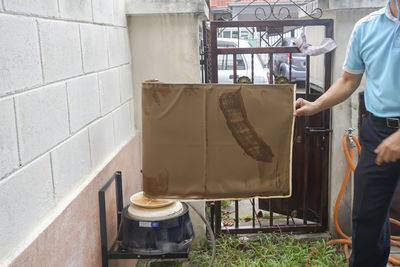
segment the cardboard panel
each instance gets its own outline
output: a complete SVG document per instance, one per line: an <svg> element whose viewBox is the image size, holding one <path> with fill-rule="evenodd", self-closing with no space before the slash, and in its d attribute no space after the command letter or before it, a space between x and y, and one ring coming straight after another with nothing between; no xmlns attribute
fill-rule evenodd
<svg viewBox="0 0 400 267"><path fill-rule="evenodd" d="M294 122L293 114L295 95L295 85L253 85L183 84L144 83L143 88L143 182L145 194L152 197L180 199L234 199L256 197L289 197L291 193L291 159L293 126Z"/></svg>

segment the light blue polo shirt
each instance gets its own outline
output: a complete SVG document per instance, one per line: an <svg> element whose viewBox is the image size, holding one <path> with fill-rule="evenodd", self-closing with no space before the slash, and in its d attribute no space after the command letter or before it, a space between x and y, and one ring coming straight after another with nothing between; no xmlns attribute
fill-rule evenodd
<svg viewBox="0 0 400 267"><path fill-rule="evenodd" d="M343 69L347 72L353 74L361 74L366 73L365 103L368 111L379 117L400 117L400 30L396 32L395 38L393 38L393 31L396 23L396 19L391 12L389 6L377 11L372 13L362 19L356 24L350 39Z"/></svg>

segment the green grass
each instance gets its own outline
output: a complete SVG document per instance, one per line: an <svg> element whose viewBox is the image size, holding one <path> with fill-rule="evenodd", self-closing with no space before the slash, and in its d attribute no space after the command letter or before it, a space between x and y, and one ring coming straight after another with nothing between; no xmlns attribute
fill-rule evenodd
<svg viewBox="0 0 400 267"><path fill-rule="evenodd" d="M217 240L217 251L214 266L260 267L292 267L309 266L313 267L316 265L319 267L345 267L345 257L341 249L339 250L335 247L325 245L325 241L312 241L296 240L290 235L268 234L246 241L240 239L234 236L225 236ZM189 266L208 266L211 258L211 247L206 244L191 249ZM317 246L324 245L322 248L318 249L313 258L309 261L308 254Z"/></svg>

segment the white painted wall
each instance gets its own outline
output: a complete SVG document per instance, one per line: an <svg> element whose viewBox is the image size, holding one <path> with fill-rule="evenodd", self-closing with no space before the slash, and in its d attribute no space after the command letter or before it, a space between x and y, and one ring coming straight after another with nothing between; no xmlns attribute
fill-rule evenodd
<svg viewBox="0 0 400 267"><path fill-rule="evenodd" d="M2 0L0 4L0 205L0 266L5 258L12 258L17 252L16 247L23 248L26 236L31 236L35 227L46 220L46 216L71 194L84 180L91 179L95 173L105 165L105 161L135 134L131 66L131 62L124 0L83 0L79 1L61 0Z"/></svg>
<svg viewBox="0 0 400 267"><path fill-rule="evenodd" d="M131 37L131 51L133 60L139 63L132 66L135 109L135 120L137 129L141 129L141 91L142 83L147 80L156 79L162 82L177 83L201 83L200 61L199 48L199 21L197 17L192 14L175 14L144 15L136 16L130 16L128 20L129 24L129 33ZM140 36L140 38L134 38L134 36Z"/></svg>
<svg viewBox="0 0 400 267"><path fill-rule="evenodd" d="M331 138L330 180L329 185L329 224L330 232L336 233L333 221L334 205L347 169L347 162L345 158L342 146L342 138L345 133L345 129L352 128L356 129L355 135L358 137L358 117L359 107L358 92L365 90L365 76L356 92L347 100L337 106L333 107L332 112L331 126L333 130ZM337 47L333 55L332 72L333 82L340 78L343 73L342 67L344 62L349 39L355 24L360 19L385 5L383 2L380 7L374 8L349 8L337 10L329 9L324 11L324 18L329 18L334 19L334 38L337 44ZM353 195L353 182L352 176L343 197L339 211L339 223L344 231L349 235L351 232L351 218ZM319 67L323 64L323 57L317 57L311 59L311 82L318 84L324 79L323 68ZM308 42L314 44L318 44L323 38L324 31L320 28L312 30L310 27L307 31ZM337 1L337 4L344 5L348 1Z"/></svg>

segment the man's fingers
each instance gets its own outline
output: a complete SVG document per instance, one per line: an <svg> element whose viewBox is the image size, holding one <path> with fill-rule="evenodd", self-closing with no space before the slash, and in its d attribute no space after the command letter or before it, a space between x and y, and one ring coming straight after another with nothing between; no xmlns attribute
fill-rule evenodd
<svg viewBox="0 0 400 267"><path fill-rule="evenodd" d="M380 166L382 163L382 155L380 154L378 154L376 158L376 164Z"/></svg>
<svg viewBox="0 0 400 267"><path fill-rule="evenodd" d="M392 154L390 150L386 149L386 151L385 149L382 157L383 161L387 163L391 161Z"/></svg>
<svg viewBox="0 0 400 267"><path fill-rule="evenodd" d="M388 162L392 161L392 154L390 150L389 150L384 146L380 145L375 151L375 153L377 153L376 163L377 165L381 165L384 162L388 163Z"/></svg>
<svg viewBox="0 0 400 267"><path fill-rule="evenodd" d="M304 99L300 98L296 100L296 109L299 108L301 108L304 104Z"/></svg>
<svg viewBox="0 0 400 267"><path fill-rule="evenodd" d="M305 108L300 108L296 110L294 114L296 116L302 116L306 115L306 113Z"/></svg>
<svg viewBox="0 0 400 267"><path fill-rule="evenodd" d="M309 116L315 114L315 109L313 105L313 102L310 102L301 98L298 98L296 102L296 111L294 112L294 116Z"/></svg>
<svg viewBox="0 0 400 267"><path fill-rule="evenodd" d="M296 109L294 113L294 116L303 116L308 115L306 105L307 107L307 101L301 98L300 98L296 100Z"/></svg>
<svg viewBox="0 0 400 267"><path fill-rule="evenodd" d="M374 151L374 153L378 154L377 155L376 159L376 163L377 165L381 165L382 163L382 145L379 145Z"/></svg>
<svg viewBox="0 0 400 267"><path fill-rule="evenodd" d="M377 161L378 163L378 157L380 163L385 162L387 163L394 162L398 161L400 159L400 155L399 155L393 151L387 148L383 148L378 151ZM377 151L376 149L375 151Z"/></svg>
<svg viewBox="0 0 400 267"><path fill-rule="evenodd" d="M301 116L301 112L298 110L301 109L302 105L302 100L304 99L300 98L296 100L295 107L294 116Z"/></svg>

